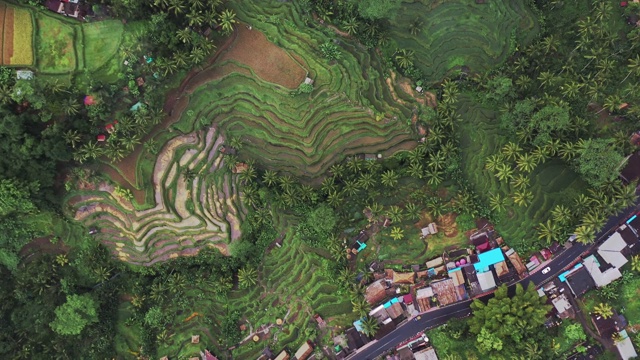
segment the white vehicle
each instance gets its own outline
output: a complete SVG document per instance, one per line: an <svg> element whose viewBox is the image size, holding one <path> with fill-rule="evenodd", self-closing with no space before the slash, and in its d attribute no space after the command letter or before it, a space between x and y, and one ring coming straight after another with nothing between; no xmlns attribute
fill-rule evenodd
<svg viewBox="0 0 640 360"><path fill-rule="evenodd" d="M549 268L551 267L547 267L542 270L542 274L546 274L550 272L551 269Z"/></svg>

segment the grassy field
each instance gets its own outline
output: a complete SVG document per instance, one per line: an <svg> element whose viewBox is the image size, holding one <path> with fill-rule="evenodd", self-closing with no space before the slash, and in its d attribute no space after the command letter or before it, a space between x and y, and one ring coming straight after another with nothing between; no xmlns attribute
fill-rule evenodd
<svg viewBox="0 0 640 360"><path fill-rule="evenodd" d="M37 65L40 71L47 73L68 73L76 70L77 62L75 47L76 28L65 22L58 20L57 16L41 13L36 16L36 21L38 30L36 38L36 45Z"/></svg>
<svg viewBox="0 0 640 360"><path fill-rule="evenodd" d="M123 37L124 27L121 21L115 20L106 20L98 22L82 24L83 43L82 52L84 56L85 67L90 71L105 70L109 73L112 72L114 67L117 70L121 62L117 54L120 45Z"/></svg>
<svg viewBox="0 0 640 360"><path fill-rule="evenodd" d="M419 0L403 1L399 14L392 20L390 39L395 47L401 49L410 49L415 51L414 64L423 71L428 81L437 83L450 69L466 65L473 71L483 71L491 68L505 60L512 48L512 35L522 40L530 39L537 32L537 25L534 15L525 5L523 0L492 0L482 5L469 0L441 0L431 1L429 5ZM420 24L418 32L413 35L410 30L413 24Z"/></svg>
<svg viewBox="0 0 640 360"><path fill-rule="evenodd" d="M507 213L496 225L497 230L509 244L521 250L523 245L537 242L537 236L534 227L548 218L550 210L556 205L563 204L570 206L572 200L586 189L586 185L575 172L560 160L553 159L537 166L530 176L530 190L533 194L534 198L530 205L525 207L513 205L509 206ZM511 186L499 181L492 173L485 169L485 160L492 154L497 153L508 140L501 132L497 120L497 114L493 111L476 103L469 98L462 97L458 111L463 117L461 128L462 135L460 141L463 173L478 193L487 203L490 195L510 196L512 192Z"/></svg>

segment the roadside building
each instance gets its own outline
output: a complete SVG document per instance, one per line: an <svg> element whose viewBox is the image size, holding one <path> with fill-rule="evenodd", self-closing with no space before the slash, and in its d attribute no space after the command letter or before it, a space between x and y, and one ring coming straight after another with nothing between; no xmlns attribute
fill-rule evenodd
<svg viewBox="0 0 640 360"><path fill-rule="evenodd" d="M482 291L479 284L476 270L475 270L474 266L466 266L462 268L466 279L471 296L475 296L481 293Z"/></svg>
<svg viewBox="0 0 640 360"><path fill-rule="evenodd" d="M483 292L486 292L496 288L496 284L494 274L490 271L484 271L486 272L477 273L477 276L480 287Z"/></svg>
<svg viewBox="0 0 640 360"><path fill-rule="evenodd" d="M640 248L640 246L636 246L639 242L639 238L629 225L625 224L623 224L617 231L621 236L624 241L630 249L636 248L636 247Z"/></svg>
<svg viewBox="0 0 640 360"><path fill-rule="evenodd" d="M372 317L376 318L379 322L383 322L387 320L389 317L389 315L384 305L380 305L369 312L369 316Z"/></svg>
<svg viewBox="0 0 640 360"><path fill-rule="evenodd" d="M282 350L274 360L289 360L290 358L290 357L286 350Z"/></svg>
<svg viewBox="0 0 640 360"><path fill-rule="evenodd" d="M460 288L454 285L453 280L449 279L439 281L430 283L430 286L437 297L438 301L441 305L447 305L459 301L467 299L468 297L465 290L462 288L463 293L460 292Z"/></svg>
<svg viewBox="0 0 640 360"><path fill-rule="evenodd" d="M430 287L426 287L424 288L418 289L415 300L418 306L418 310L422 312L427 311L431 306L430 299L435 295L432 288Z"/></svg>
<svg viewBox="0 0 640 360"><path fill-rule="evenodd" d="M375 281L366 288L365 294L365 298L368 303L373 305L378 303L385 299L386 295L386 283L384 278L379 280Z"/></svg>
<svg viewBox="0 0 640 360"><path fill-rule="evenodd" d="M628 260L622 253L627 245L623 239L620 233L614 232L603 244L599 246L597 251L600 256L608 263L614 266L619 269L626 264Z"/></svg>
<svg viewBox="0 0 640 360"><path fill-rule="evenodd" d="M577 264L580 265L573 268L573 269L567 272L560 275L560 279L567 282L574 296L579 297L583 295L588 291L595 287L595 283L593 279L589 273L586 269L582 264Z"/></svg>
<svg viewBox="0 0 640 360"><path fill-rule="evenodd" d="M621 359L626 360L638 357L638 355L634 347L632 342L627 333L626 330L622 330L619 332L620 340L615 342L616 349L617 349Z"/></svg>
<svg viewBox="0 0 640 360"><path fill-rule="evenodd" d="M614 309L612 317L606 318L599 315L593 314L591 316L591 320L595 328L597 333L604 338L611 339L613 334L619 331L623 330L627 323L626 319L620 315L619 316Z"/></svg>
<svg viewBox="0 0 640 360"><path fill-rule="evenodd" d="M622 275L618 268L612 266L608 264L604 264L606 265L602 267L595 255L591 255L584 259L583 262L584 266L593 279L593 280L597 288L603 287L620 278Z"/></svg>
<svg viewBox="0 0 640 360"><path fill-rule="evenodd" d="M552 304L557 312L559 318L564 319L568 318L572 318L576 315L568 299L564 293L552 299Z"/></svg>
<svg viewBox="0 0 640 360"><path fill-rule="evenodd" d="M299 360L306 360L313 351L314 347L313 346L309 340L305 341L296 352L294 356L294 360L296 359Z"/></svg>
<svg viewBox="0 0 640 360"><path fill-rule="evenodd" d="M400 273L395 271L391 270L392 274L391 279L392 277L392 283L395 284L414 284L415 282L415 272Z"/></svg>
<svg viewBox="0 0 640 360"><path fill-rule="evenodd" d="M426 347L426 348L419 350L413 354L416 360L438 360L438 358L434 348L432 347Z"/></svg>
<svg viewBox="0 0 640 360"><path fill-rule="evenodd" d="M361 333L353 327L346 330L345 333L347 339L347 343L350 350L354 351L362 347L368 343L369 339L365 335Z"/></svg>

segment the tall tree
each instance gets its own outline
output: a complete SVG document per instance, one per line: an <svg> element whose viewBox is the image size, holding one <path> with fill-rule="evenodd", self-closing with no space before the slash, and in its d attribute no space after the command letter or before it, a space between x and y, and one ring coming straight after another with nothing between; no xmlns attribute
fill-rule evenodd
<svg viewBox="0 0 640 360"><path fill-rule="evenodd" d="M88 295L68 295L65 303L55 309L56 319L50 323L51 328L57 333L63 335L79 335L86 326L98 321L97 308L98 306L92 298Z"/></svg>

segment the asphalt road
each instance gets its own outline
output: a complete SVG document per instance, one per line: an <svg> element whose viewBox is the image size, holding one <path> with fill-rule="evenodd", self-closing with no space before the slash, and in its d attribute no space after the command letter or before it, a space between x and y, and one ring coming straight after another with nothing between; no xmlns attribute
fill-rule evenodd
<svg viewBox="0 0 640 360"><path fill-rule="evenodd" d="M416 321L412 320L405 323L381 339L370 344L355 354L349 357L349 360L370 360L394 348L400 343L421 331L442 325L454 317L464 317L471 314L470 304L473 300L467 300L428 312L422 315L421 319ZM640 200L635 205L625 210L618 215L610 217L603 229L607 229L597 234L595 244L587 245L576 242L545 265L551 269L546 275L538 271L519 281L525 288L531 281L537 286L553 278L563 271L570 264L578 260L581 254L589 250L594 246L605 239L608 233L614 230L630 216L631 212L636 211ZM486 303L494 294L488 294L479 299ZM508 288L512 295L515 291L516 282Z"/></svg>

